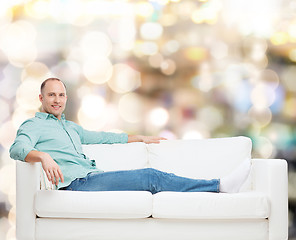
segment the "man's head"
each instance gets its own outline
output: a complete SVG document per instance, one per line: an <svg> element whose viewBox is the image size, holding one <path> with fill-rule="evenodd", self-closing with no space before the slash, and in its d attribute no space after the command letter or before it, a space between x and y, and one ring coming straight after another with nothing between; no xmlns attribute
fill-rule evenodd
<svg viewBox="0 0 296 240"><path fill-rule="evenodd" d="M55 115L58 119L61 119L61 116L66 106L67 97L66 92L66 88L64 84L60 79L56 78L47 78L41 85L41 93L39 94L39 98L42 105L42 107L41 111L44 112Z"/></svg>

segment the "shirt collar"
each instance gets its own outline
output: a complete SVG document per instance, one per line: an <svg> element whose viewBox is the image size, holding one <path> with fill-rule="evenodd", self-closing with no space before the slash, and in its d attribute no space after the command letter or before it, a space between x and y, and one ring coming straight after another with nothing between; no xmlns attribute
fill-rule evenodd
<svg viewBox="0 0 296 240"><path fill-rule="evenodd" d="M51 114L43 112L36 112L35 117L37 117L41 119L51 119L49 118L58 119L52 114ZM63 114L62 113L61 120L65 120L65 115Z"/></svg>

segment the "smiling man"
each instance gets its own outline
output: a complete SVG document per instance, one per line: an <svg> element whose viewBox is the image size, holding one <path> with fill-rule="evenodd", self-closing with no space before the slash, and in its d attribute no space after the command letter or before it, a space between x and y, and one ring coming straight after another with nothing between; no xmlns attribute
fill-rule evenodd
<svg viewBox="0 0 296 240"><path fill-rule="evenodd" d="M66 106L67 97L66 92L66 88L65 86L59 79L55 78L49 78L42 83L41 88L41 92L39 95L40 102L42 103L41 112L53 114L55 116L60 120L64 110Z"/></svg>
<svg viewBox="0 0 296 240"><path fill-rule="evenodd" d="M30 162L41 162L43 168L49 180L56 185L58 189L84 191L105 191L138 190L149 191L152 193L163 191L177 191L182 192L186 191L231 192L237 192L247 177L250 167L250 160L246 161L236 170L230 175L221 179L205 180L185 178L163 172L150 168L134 170L106 172L97 168L94 160L90 160L83 152L82 148L82 144L106 144L138 142L151 143L159 143L159 141L166 139L160 137L137 135L129 135L125 133L115 133L90 131L86 130L79 125L71 121L66 120L63 111L65 110L67 99L65 84L59 79L55 78L49 78L44 81L41 86L39 98L42 105L41 112L37 112L34 118L28 119L20 126L15 140L10 149L10 155L12 159Z"/></svg>

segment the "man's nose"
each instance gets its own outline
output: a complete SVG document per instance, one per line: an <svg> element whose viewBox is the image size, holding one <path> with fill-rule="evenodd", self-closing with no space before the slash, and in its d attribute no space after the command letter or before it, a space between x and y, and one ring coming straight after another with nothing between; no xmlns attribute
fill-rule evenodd
<svg viewBox="0 0 296 240"><path fill-rule="evenodd" d="M55 102L58 103L60 102L60 100L59 96L56 96L54 99Z"/></svg>

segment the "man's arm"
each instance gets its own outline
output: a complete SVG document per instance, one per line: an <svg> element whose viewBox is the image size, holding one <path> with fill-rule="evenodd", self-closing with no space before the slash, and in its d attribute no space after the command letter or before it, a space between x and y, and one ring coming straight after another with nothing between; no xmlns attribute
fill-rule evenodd
<svg viewBox="0 0 296 240"><path fill-rule="evenodd" d="M167 140L166 138L154 136L150 136L136 135L128 135L128 143L135 142L143 142L147 144L154 143L160 143L160 140Z"/></svg>
<svg viewBox="0 0 296 240"><path fill-rule="evenodd" d="M80 138L82 144L106 144L121 143L142 142L149 144L150 143L159 143L161 139L162 140L167 140L166 138L153 136L133 135L129 135L125 133L117 133L107 132L99 131L101 132L85 130L84 128L77 124L72 122L68 122L73 125L72 126L77 132Z"/></svg>
<svg viewBox="0 0 296 240"><path fill-rule="evenodd" d="M29 162L41 162L43 168L46 173L48 180L57 185L60 177L62 182L64 179L60 169L56 162L52 159L50 155L44 152L37 151L35 146L38 141L40 134L38 128L37 129L35 123L31 118L22 124L19 129L16 137L14 142L9 150L11 158L17 160Z"/></svg>
<svg viewBox="0 0 296 240"><path fill-rule="evenodd" d="M52 159L50 155L44 152L37 151L35 150L31 150L27 155L24 160L27 162L41 162L43 168L47 176L48 180L52 182L53 184L58 185L59 181L59 178L61 178L61 182L64 182L64 178L62 173L57 163Z"/></svg>

